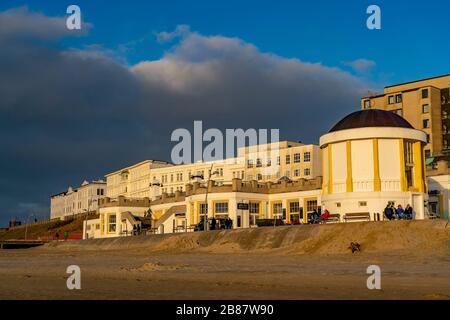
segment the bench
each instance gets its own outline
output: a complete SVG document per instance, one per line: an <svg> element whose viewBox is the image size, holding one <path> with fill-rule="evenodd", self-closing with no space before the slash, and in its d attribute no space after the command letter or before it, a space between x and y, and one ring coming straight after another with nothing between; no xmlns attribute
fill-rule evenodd
<svg viewBox="0 0 450 320"><path fill-rule="evenodd" d="M320 223L336 223L340 222L340 214L330 214L330 215L327 219L321 220L320 219Z"/></svg>
<svg viewBox="0 0 450 320"><path fill-rule="evenodd" d="M344 216L344 221L347 222L347 220L365 220L370 221L370 213L368 212L362 212L358 213L346 213Z"/></svg>
<svg viewBox="0 0 450 320"><path fill-rule="evenodd" d="M185 232L186 232L186 228L183 226L178 226L174 228L174 233Z"/></svg>

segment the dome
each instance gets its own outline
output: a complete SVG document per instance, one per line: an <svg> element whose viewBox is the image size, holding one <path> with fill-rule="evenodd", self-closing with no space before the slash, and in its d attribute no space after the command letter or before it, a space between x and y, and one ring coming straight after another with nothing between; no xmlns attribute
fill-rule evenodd
<svg viewBox="0 0 450 320"><path fill-rule="evenodd" d="M358 128L369 127L396 127L414 129L412 125L406 120L400 116L392 112L376 109L370 109L353 112L342 119L337 123L333 126L329 132L333 132L342 130Z"/></svg>

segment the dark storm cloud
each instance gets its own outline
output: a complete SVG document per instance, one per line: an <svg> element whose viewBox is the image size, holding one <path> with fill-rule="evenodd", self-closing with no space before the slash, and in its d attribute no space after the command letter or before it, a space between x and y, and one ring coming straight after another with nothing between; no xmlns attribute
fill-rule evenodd
<svg viewBox="0 0 450 320"><path fill-rule="evenodd" d="M359 79L338 69L262 53L254 46L236 38L210 37L191 32L187 26L175 34L164 33L164 41L180 37L179 42L159 60L142 62L130 68L101 49L71 50L56 48L57 41L69 35L61 18L48 17L21 9L0 13L0 138L2 176L0 180L0 192L4 210L0 215L0 222L5 223L10 216L22 216L34 208L39 211L48 204L50 194L60 192L69 184L80 184L84 178L102 177L106 173L128 164L150 158L169 160L171 146L170 133L178 127L192 128L194 120L204 120L204 128L281 128L281 137L314 142L340 117L356 108L366 87ZM19 22L28 18L35 19L36 24Z"/></svg>

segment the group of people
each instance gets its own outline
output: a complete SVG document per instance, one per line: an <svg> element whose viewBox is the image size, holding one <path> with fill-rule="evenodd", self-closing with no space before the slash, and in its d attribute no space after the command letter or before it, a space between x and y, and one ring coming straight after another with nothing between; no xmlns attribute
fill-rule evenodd
<svg viewBox="0 0 450 320"><path fill-rule="evenodd" d="M330 214L328 210L326 210L321 214L318 213L316 209L314 209L314 210L311 214L311 216L309 220L308 219L308 223L313 224L321 223L322 221L326 221L330 216Z"/></svg>
<svg viewBox="0 0 450 320"><path fill-rule="evenodd" d="M224 219L220 219L220 224L218 227L218 221L214 216L209 223L209 230L224 229L232 229L233 227L233 220L228 217L229 218ZM199 231L203 231L205 230L204 226L205 227L204 223L205 223L204 219L201 219L201 220L194 230Z"/></svg>
<svg viewBox="0 0 450 320"><path fill-rule="evenodd" d="M141 227L138 223L137 226L135 223L133 226L133 230L132 235L140 235L141 233Z"/></svg>
<svg viewBox="0 0 450 320"><path fill-rule="evenodd" d="M233 227L233 221L229 217L223 221L225 229L232 229ZM210 224L210 230L216 230L217 224L217 220L213 217Z"/></svg>
<svg viewBox="0 0 450 320"><path fill-rule="evenodd" d="M65 232L64 230L63 237L64 235L64 240L67 241L69 234L70 233L66 230ZM56 232L54 237L54 241L55 239L59 241L60 236L58 232Z"/></svg>
<svg viewBox="0 0 450 320"><path fill-rule="evenodd" d="M399 204L396 209L394 205L392 202L388 203L385 209L384 208L384 213L385 217L389 220L396 220L394 219L401 220L411 220L413 217L413 209L408 203L405 209Z"/></svg>

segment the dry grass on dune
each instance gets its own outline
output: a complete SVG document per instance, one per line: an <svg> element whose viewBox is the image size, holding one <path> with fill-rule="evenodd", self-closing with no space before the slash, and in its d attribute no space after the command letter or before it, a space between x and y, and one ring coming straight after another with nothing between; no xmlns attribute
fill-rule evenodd
<svg viewBox="0 0 450 320"><path fill-rule="evenodd" d="M450 224L445 220L428 220L422 221L363 222L321 225L293 226L279 227L268 227L227 231L217 231L164 235L160 235L81 241L67 243L49 244L64 249L99 250L120 249L142 249L153 252L188 252L193 251L200 252L233 253L258 252L275 252L279 254L341 254L349 252L348 247L351 241L355 241L361 244L362 251L371 253L401 250L434 254L448 253L450 249Z"/></svg>

